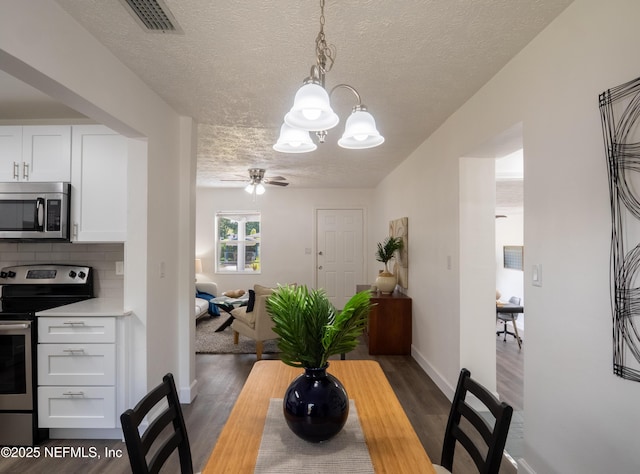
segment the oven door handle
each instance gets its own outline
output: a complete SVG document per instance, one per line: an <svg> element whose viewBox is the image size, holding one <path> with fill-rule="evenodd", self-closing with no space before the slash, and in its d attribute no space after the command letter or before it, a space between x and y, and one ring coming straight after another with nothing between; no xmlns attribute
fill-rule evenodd
<svg viewBox="0 0 640 474"><path fill-rule="evenodd" d="M44 231L44 220L45 206L45 202L44 198L36 198L35 218L36 226L36 230L40 232Z"/></svg>
<svg viewBox="0 0 640 474"><path fill-rule="evenodd" d="M27 329L31 326L29 322L23 323L4 323L0 322L0 331L7 331L12 330Z"/></svg>

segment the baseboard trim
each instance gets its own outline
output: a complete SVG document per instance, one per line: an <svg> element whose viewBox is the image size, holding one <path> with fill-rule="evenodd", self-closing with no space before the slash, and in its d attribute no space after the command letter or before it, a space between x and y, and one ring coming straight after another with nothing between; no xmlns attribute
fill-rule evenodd
<svg viewBox="0 0 640 474"><path fill-rule="evenodd" d="M521 469L524 474L536 474L536 473L528 464L525 459L521 458L517 460L518 467L518 471L519 473Z"/></svg>
<svg viewBox="0 0 640 474"><path fill-rule="evenodd" d="M451 386L446 380L427 360L412 344L411 349L411 355L418 364L434 382L450 401L452 401L455 393L455 387Z"/></svg>
<svg viewBox="0 0 640 474"><path fill-rule="evenodd" d="M191 404L198 394L198 390L197 388L198 384L198 380L194 379L188 388L180 388L179 395L180 403L185 404Z"/></svg>

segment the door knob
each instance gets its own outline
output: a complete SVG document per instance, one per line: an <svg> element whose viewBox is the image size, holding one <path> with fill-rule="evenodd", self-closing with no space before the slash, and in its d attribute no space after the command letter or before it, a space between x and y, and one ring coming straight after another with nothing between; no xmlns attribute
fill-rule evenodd
<svg viewBox="0 0 640 474"><path fill-rule="evenodd" d="M323 269L323 266L319 266L318 269L321 270Z"/></svg>
<svg viewBox="0 0 640 474"><path fill-rule="evenodd" d="M323 254L323 253L321 250L319 253L318 251L318 255L322 256Z"/></svg>

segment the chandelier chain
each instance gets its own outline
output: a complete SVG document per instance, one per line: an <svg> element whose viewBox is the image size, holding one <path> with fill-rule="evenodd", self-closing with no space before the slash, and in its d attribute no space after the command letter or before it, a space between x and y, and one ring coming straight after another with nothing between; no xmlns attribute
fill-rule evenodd
<svg viewBox="0 0 640 474"><path fill-rule="evenodd" d="M334 45L327 44L324 30L324 26L326 21L324 13L325 0L320 0L320 6L321 10L320 19L320 29L316 39L316 54L317 64L322 76L331 70L335 61L336 49Z"/></svg>

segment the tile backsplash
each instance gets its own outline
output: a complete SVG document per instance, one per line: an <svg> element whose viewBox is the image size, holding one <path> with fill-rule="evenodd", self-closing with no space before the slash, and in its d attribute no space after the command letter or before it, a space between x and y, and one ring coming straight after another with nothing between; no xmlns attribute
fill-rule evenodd
<svg viewBox="0 0 640 474"><path fill-rule="evenodd" d="M65 264L71 264L89 266L94 269L94 284L96 297L123 297L124 277L115 273L116 261L124 261L124 244L120 243L97 244L59 243L34 243L0 242L0 267L38 263Z"/></svg>

